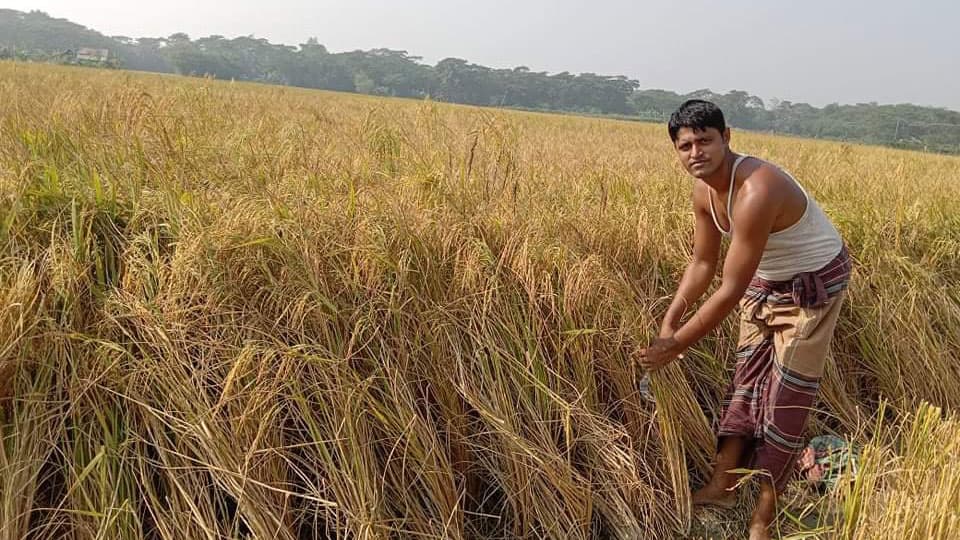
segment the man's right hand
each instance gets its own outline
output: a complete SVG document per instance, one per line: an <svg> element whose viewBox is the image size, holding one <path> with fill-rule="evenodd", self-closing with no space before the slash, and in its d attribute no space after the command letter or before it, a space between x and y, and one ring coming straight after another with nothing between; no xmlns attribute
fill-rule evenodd
<svg viewBox="0 0 960 540"><path fill-rule="evenodd" d="M668 315L662 323L660 333L658 337L662 339L671 338L680 328L682 324L678 318L673 318ZM678 357L680 359L684 359L685 355L681 353Z"/></svg>
<svg viewBox="0 0 960 540"><path fill-rule="evenodd" d="M682 324L679 320L669 316L665 318L661 326L660 333L658 337L662 338L666 338L671 337L678 331Z"/></svg>

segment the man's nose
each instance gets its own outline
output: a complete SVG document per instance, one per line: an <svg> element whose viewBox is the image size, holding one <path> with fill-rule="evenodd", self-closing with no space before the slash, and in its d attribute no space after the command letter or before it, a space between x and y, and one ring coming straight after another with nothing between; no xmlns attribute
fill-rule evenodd
<svg viewBox="0 0 960 540"><path fill-rule="evenodd" d="M697 157L698 156L702 155L703 151L701 150L703 149L696 145L693 145L691 151L691 156Z"/></svg>

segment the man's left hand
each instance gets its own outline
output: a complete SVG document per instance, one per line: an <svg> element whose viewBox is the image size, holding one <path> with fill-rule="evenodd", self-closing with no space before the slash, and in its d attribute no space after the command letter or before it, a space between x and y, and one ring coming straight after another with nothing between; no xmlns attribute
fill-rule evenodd
<svg viewBox="0 0 960 540"><path fill-rule="evenodd" d="M677 358L682 358L682 354L683 350L678 345L677 341L672 337L654 339L647 348L640 349L635 360L646 370L650 371L658 369L666 365Z"/></svg>

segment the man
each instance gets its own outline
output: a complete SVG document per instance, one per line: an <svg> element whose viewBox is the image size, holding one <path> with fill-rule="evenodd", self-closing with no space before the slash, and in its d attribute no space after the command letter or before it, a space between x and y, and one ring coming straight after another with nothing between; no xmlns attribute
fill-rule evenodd
<svg viewBox="0 0 960 540"><path fill-rule="evenodd" d="M693 255L663 321L660 336L638 354L638 361L645 369L654 370L680 357L686 349L712 330L740 303L741 315L735 371L719 423L718 453L711 481L693 495L694 503L733 507L737 475L726 472L743 466L762 471L761 491L749 525L751 539L770 538L770 527L776 515L776 501L789 479L796 457L804 447L803 430L814 401L850 272L850 260L840 235L816 202L792 176L771 164L730 150L730 131L718 106L704 100L688 100L671 116L668 129L681 163L695 179L692 196L695 219ZM684 324L684 312L704 295L715 274L723 236L730 240L719 287Z"/></svg>

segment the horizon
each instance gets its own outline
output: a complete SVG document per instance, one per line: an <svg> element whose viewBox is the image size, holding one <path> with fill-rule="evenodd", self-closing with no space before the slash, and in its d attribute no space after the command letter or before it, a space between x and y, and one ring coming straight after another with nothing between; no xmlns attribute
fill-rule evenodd
<svg viewBox="0 0 960 540"><path fill-rule="evenodd" d="M516 8L513 18L502 19L496 9L481 9L472 22L502 38L479 40L468 31L460 33L450 17L463 19L463 12L432 0L415 0L409 3L434 8L420 11L370 0L344 5L333 2L307 6L302 0L278 0L270 4L240 0L225 11L223 7L176 0L162 4L132 7L115 0L95 0L78 5L62 0L7 2L7 9L44 12L51 17L65 19L108 36L165 37L182 31L194 39L217 35L230 39L249 35L278 44L297 46L313 36L333 53L382 48L406 51L429 66L448 56L499 70L523 66L540 73L592 73L636 79L642 89L660 89L683 94L706 88L720 94L739 89L762 98L767 107L779 100L822 107L829 104L910 104L960 111L960 73L946 68L954 59L947 34L927 26L920 41L916 36L890 34L891 27L946 24L944 14L894 5L857 2L852 6L830 6L832 15L852 8L851 15L869 15L857 26L844 24L841 16L817 20L823 32L835 25L831 41L811 43L804 54L782 44L791 40L791 31L784 29L778 46L758 47L741 32L722 36L724 18L735 20L738 26L761 36L771 31L782 12L766 6L742 9L752 2L740 0L725 10L702 8L714 12L721 37L684 36L679 45L653 33L647 55L621 54L643 36L612 31L600 36L590 34L591 19L612 6L621 5L620 13L629 14L637 7L615 0L587 9L562 0L545 20L525 27L520 45L511 25L530 20L541 0ZM727 58L735 54L756 65L764 54L782 55L781 68L745 69ZM375 6L376 17L358 28L351 24L367 12L352 5ZM793 13L802 30L814 8ZM717 52L705 49L715 39L722 39L728 50ZM844 68L830 76L814 77L817 62L823 63L822 72ZM875 57L875 64L863 61L863 53ZM859 3L873 6L865 12L857 11ZM943 5L960 15L960 6ZM686 67L691 61L697 69L692 75ZM423 19L408 20L412 10ZM325 12L311 14L308 8L319 8ZM883 40L857 39L872 35ZM623 22L610 20L611 29ZM381 31L384 23L395 31ZM861 60L848 65L844 58ZM796 81L808 80L806 89ZM451 33L462 39L450 42ZM664 24L653 28L662 33Z"/></svg>

